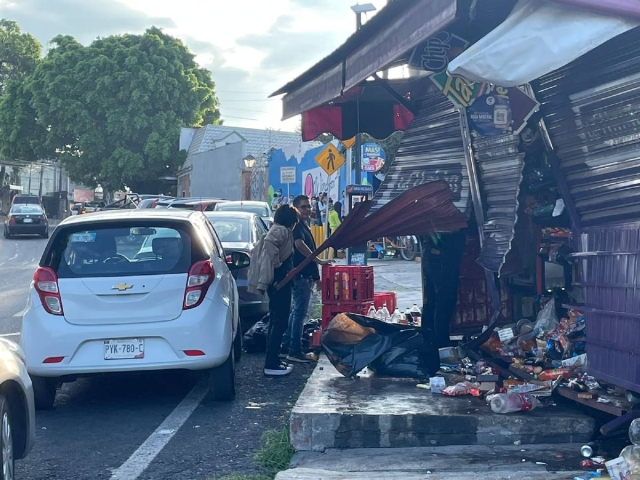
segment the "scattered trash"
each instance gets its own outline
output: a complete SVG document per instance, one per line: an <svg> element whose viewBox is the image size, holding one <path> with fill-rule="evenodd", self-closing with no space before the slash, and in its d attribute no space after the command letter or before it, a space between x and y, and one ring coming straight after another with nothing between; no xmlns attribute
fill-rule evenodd
<svg viewBox="0 0 640 480"><path fill-rule="evenodd" d="M431 390L431 386L428 384L417 384L416 387L421 389L430 390Z"/></svg>
<svg viewBox="0 0 640 480"><path fill-rule="evenodd" d="M442 377L431 377L429 381L429 386L430 388L432 393L437 394L442 393L442 392L446 387L446 383L444 378Z"/></svg>
<svg viewBox="0 0 640 480"><path fill-rule="evenodd" d="M458 384L444 388L441 393L446 396L457 396L468 395L479 396L481 395L479 385L474 383L466 382L460 382Z"/></svg>
<svg viewBox="0 0 640 480"><path fill-rule="evenodd" d="M629 466L624 458L620 457L606 463L606 467L609 474L612 480L627 480L632 473Z"/></svg>
<svg viewBox="0 0 640 480"><path fill-rule="evenodd" d="M521 440L516 440L518 441L514 441L513 444L517 446L521 445L522 441L521 443Z"/></svg>
<svg viewBox="0 0 640 480"><path fill-rule="evenodd" d="M541 405L537 398L529 394L524 394L509 393L505 394L500 394L492 395L489 401L493 412L502 414L533 410L535 408Z"/></svg>
<svg viewBox="0 0 640 480"><path fill-rule="evenodd" d="M598 472L588 472L573 478L575 479L573 480L589 480L595 478L599 478L603 475Z"/></svg>

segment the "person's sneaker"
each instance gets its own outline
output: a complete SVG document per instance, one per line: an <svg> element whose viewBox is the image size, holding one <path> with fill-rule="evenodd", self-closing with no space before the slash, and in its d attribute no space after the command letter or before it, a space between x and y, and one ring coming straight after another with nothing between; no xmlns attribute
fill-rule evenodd
<svg viewBox="0 0 640 480"><path fill-rule="evenodd" d="M295 354L289 354L286 358L287 361L302 363L306 363L317 362L316 356L312 353L303 353L302 352Z"/></svg>
<svg viewBox="0 0 640 480"><path fill-rule="evenodd" d="M264 375L269 376L282 376L287 375L291 373L293 369L293 367L288 365L282 364L281 364L276 368L265 368L264 371Z"/></svg>
<svg viewBox="0 0 640 480"><path fill-rule="evenodd" d="M283 359L285 359L289 353L289 349L284 347L281 347L279 354L279 357Z"/></svg>

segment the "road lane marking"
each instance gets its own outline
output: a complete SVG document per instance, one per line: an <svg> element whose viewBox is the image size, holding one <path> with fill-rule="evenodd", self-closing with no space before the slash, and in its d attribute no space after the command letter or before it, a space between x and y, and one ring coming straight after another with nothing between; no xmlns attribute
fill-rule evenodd
<svg viewBox="0 0 640 480"><path fill-rule="evenodd" d="M14 318L21 318L24 314L26 310L27 309L24 309L19 312L13 315Z"/></svg>
<svg viewBox="0 0 640 480"><path fill-rule="evenodd" d="M18 336L20 335L20 332L16 332L14 333L0 334L0 337Z"/></svg>
<svg viewBox="0 0 640 480"><path fill-rule="evenodd" d="M128 459L117 469L112 472L111 480L135 480L142 474L188 419L206 396L209 390L208 377L203 377L162 423Z"/></svg>

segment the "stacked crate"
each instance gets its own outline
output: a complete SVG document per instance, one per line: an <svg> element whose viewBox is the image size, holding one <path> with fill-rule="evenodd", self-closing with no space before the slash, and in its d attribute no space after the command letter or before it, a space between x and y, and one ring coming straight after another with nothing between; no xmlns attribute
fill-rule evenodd
<svg viewBox="0 0 640 480"><path fill-rule="evenodd" d="M331 320L339 313L354 313L366 315L374 300L374 277L373 266L325 266L322 269L322 329L324 330Z"/></svg>

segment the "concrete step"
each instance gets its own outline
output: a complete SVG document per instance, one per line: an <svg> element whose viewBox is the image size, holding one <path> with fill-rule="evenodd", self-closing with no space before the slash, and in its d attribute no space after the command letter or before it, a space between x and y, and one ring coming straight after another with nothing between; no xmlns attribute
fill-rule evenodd
<svg viewBox="0 0 640 480"><path fill-rule="evenodd" d="M382 379L366 372L356 379L348 379L339 374L323 354L293 410L290 422L292 444L296 451L322 451L327 448L374 448L395 447L400 448L457 445L512 445L516 442L523 445L534 444L580 443L589 441L595 429L595 422L591 417L581 414L574 408L560 406L536 409L530 412L505 415L493 414L485 401L471 396L447 397L416 388L416 380Z"/></svg>
<svg viewBox="0 0 640 480"><path fill-rule="evenodd" d="M434 474L403 472L399 471L387 473L383 472L361 472L355 473L313 469L290 469L277 474L274 480L400 480L519 480L572 480L585 472L567 472L559 473L537 472L503 472L453 473Z"/></svg>
<svg viewBox="0 0 640 480"><path fill-rule="evenodd" d="M558 445L496 446L458 446L436 447L355 449L343 450L329 449L324 452L297 452L291 463L291 469L278 474L277 480L311 479L318 480L339 480L343 479L358 480L373 479L377 480L396 479L418 480L459 479L495 480L508 479L526 480L571 479L580 474L580 444Z"/></svg>

